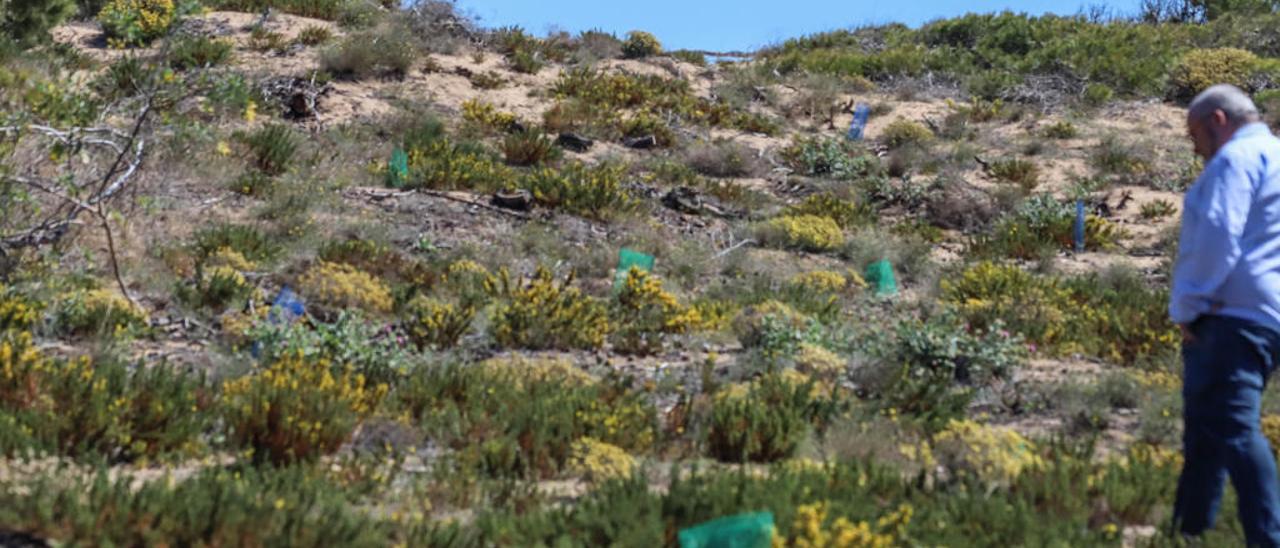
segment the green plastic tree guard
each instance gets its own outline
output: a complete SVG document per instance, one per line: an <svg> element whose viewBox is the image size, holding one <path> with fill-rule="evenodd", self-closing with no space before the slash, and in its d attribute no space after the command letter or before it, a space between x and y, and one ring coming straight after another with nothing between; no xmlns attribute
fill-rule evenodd
<svg viewBox="0 0 1280 548"><path fill-rule="evenodd" d="M889 296L896 295L898 291L896 280L891 263L887 260L881 260L872 264L867 268L865 278L867 282L874 290L876 296Z"/></svg>
<svg viewBox="0 0 1280 548"><path fill-rule="evenodd" d="M408 158L406 153L403 149L397 148L393 151L389 162L387 175L388 179L388 186L395 188L402 188L407 184L408 174Z"/></svg>
<svg viewBox="0 0 1280 548"><path fill-rule="evenodd" d="M624 286L629 272L632 267L636 267L645 272L651 272L654 266L655 260L653 256L642 253L626 248L621 248L619 255L619 261L615 276L614 290L618 291Z"/></svg>
<svg viewBox="0 0 1280 548"><path fill-rule="evenodd" d="M680 548L770 548L774 533L774 518L771 512L758 512L720 518L697 526L682 530L678 534Z"/></svg>

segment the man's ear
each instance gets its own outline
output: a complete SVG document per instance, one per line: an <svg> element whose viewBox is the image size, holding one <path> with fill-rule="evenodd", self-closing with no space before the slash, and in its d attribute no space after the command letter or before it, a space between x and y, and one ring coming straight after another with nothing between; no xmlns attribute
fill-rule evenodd
<svg viewBox="0 0 1280 548"><path fill-rule="evenodd" d="M1214 111L1212 115L1215 126L1222 127L1228 125L1229 120L1226 114L1223 110L1219 109Z"/></svg>

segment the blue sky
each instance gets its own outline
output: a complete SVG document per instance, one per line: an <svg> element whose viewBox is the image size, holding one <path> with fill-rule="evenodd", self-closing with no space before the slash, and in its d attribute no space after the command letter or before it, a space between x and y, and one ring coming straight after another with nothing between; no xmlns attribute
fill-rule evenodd
<svg viewBox="0 0 1280 548"><path fill-rule="evenodd" d="M749 50L804 34L872 23L901 22L914 26L937 18L960 15L969 12L988 12L1008 10L1032 13L1075 14L1085 5L1105 4L1114 10L1127 14L1136 12L1139 0L1104 2L1085 0L845 0L458 0L458 4L468 13L479 16L483 26L519 25L529 31L540 35L553 28L576 32L596 27L621 34L634 29L653 31L668 49Z"/></svg>

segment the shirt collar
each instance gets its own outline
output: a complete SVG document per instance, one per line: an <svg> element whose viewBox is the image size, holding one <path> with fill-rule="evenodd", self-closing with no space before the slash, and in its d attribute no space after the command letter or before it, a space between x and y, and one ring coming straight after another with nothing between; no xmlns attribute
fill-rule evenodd
<svg viewBox="0 0 1280 548"><path fill-rule="evenodd" d="M1270 135L1270 130L1266 123L1260 122L1252 122L1241 127L1235 132L1230 140L1233 141L1239 139L1247 138L1262 135Z"/></svg>

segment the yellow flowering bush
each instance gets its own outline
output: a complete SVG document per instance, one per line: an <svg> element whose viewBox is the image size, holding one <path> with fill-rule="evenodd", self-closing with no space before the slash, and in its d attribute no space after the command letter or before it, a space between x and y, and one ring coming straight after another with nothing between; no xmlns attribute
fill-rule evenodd
<svg viewBox="0 0 1280 548"><path fill-rule="evenodd" d="M768 374L745 386L719 391L713 399L710 423L706 440L707 449L712 457L725 462L772 462L789 458L809 431L813 410L812 382L802 382L793 375Z"/></svg>
<svg viewBox="0 0 1280 548"><path fill-rule="evenodd" d="M1188 100L1210 86L1217 84L1230 84L1240 87L1244 87L1257 66L1260 58L1248 50L1229 48L1197 49L1189 51L1184 55L1170 76L1175 96Z"/></svg>
<svg viewBox="0 0 1280 548"><path fill-rule="evenodd" d="M826 270L819 270L799 274L791 278L789 285L795 290L821 295L838 294L854 289L861 289L866 287L866 283L860 275L853 271L849 271L849 278L837 272Z"/></svg>
<svg viewBox="0 0 1280 548"><path fill-rule="evenodd" d="M1280 454L1280 415L1270 414L1262 417L1261 422L1262 432L1269 442L1273 451Z"/></svg>
<svg viewBox="0 0 1280 548"><path fill-rule="evenodd" d="M830 218L813 215L800 215L796 216L782 216L769 220L758 228L757 235L763 245L814 252L824 252L833 250L844 243L844 235L837 223Z"/></svg>
<svg viewBox="0 0 1280 548"><path fill-rule="evenodd" d="M434 285L436 276L425 262L406 255L386 244L363 238L348 238L326 242L318 252L318 258L326 262L347 264L391 283L409 284L424 291Z"/></svg>
<svg viewBox="0 0 1280 548"><path fill-rule="evenodd" d="M513 113L500 111L491 103L485 102L478 99L472 99L462 103L462 114L463 120L485 129L496 131L506 131L517 123L517 118Z"/></svg>
<svg viewBox="0 0 1280 548"><path fill-rule="evenodd" d="M194 305L219 309L237 300L252 297L262 300L259 289L246 278L245 273L257 269L257 264L245 258L241 252L222 246L204 259L196 262L195 267L194 278L191 283L182 287L179 296L185 301Z"/></svg>
<svg viewBox="0 0 1280 548"><path fill-rule="evenodd" d="M659 278L633 266L621 290L615 295L612 311L612 322L619 327L613 334L612 341L616 351L632 354L652 354L662 350L665 336L684 333L698 328L702 321L696 309L680 304L675 296L665 291Z"/></svg>
<svg viewBox="0 0 1280 548"><path fill-rule="evenodd" d="M28 330L39 320L39 309L37 305L0 283L0 332L8 330Z"/></svg>
<svg viewBox="0 0 1280 548"><path fill-rule="evenodd" d="M880 137L890 148L897 148L911 144L922 144L930 142L935 138L934 133L929 128L918 122L910 121L900 117L885 127Z"/></svg>
<svg viewBox="0 0 1280 548"><path fill-rule="evenodd" d="M933 453L943 465L957 475L966 475L1003 483L1012 483L1024 470L1044 464L1033 443L1010 428L995 427L966 419L951 421L946 428L934 436Z"/></svg>
<svg viewBox="0 0 1280 548"><path fill-rule="evenodd" d="M469 328L476 311L474 307L445 302L425 296L417 296L406 305L405 329L411 340L421 348L447 349L454 347Z"/></svg>
<svg viewBox="0 0 1280 548"><path fill-rule="evenodd" d="M529 191L536 202L545 207L561 209L567 212L598 220L606 220L633 209L638 204L622 183L626 168L619 164L603 164L591 166L578 162L574 162L560 169L542 168L529 172L519 182L520 187Z"/></svg>
<svg viewBox="0 0 1280 548"><path fill-rule="evenodd" d="M109 45L116 48L145 45L165 34L176 19L178 14L173 0L111 0L100 11L97 18L107 37Z"/></svg>
<svg viewBox="0 0 1280 548"><path fill-rule="evenodd" d="M1166 317L1166 290L1148 288L1141 278L1131 274L1114 276L1105 280L1096 274L1071 278L1060 278L1036 276L1014 265L980 262L968 268L958 276L941 282L943 302L955 308L974 327L986 329L1000 321L1029 341L1056 354L1080 352L1126 365L1176 348L1178 338L1176 330Z"/></svg>
<svg viewBox="0 0 1280 548"><path fill-rule="evenodd" d="M574 275L570 274L563 282L557 282L550 271L544 267L539 267L530 278L513 283L506 269L499 273L493 285L493 290L499 301L491 314L491 333L498 344L506 348L545 349L593 349L601 346L610 330L606 307L596 299L582 294L578 288L572 286Z"/></svg>
<svg viewBox="0 0 1280 548"><path fill-rule="evenodd" d="M448 139L441 138L407 149L409 175L406 187L411 188L423 188L439 190L453 190L458 189L482 191L492 191L500 188L516 176L515 172L495 159L490 153L479 146L467 143L455 143Z"/></svg>
<svg viewBox="0 0 1280 548"><path fill-rule="evenodd" d="M381 280L351 265L321 261L306 272L298 281L299 291L308 298L309 304L331 314L347 309L356 309L377 314L389 313L393 306L393 299L389 288Z"/></svg>
<svg viewBox="0 0 1280 548"><path fill-rule="evenodd" d="M812 194L799 203L790 206L786 209L784 214L789 216L810 215L829 218L836 222L842 229L850 229L875 218L870 209L851 200L843 199L828 193Z"/></svg>
<svg viewBox="0 0 1280 548"><path fill-rule="evenodd" d="M589 437L584 437L574 442L571 447L571 455L567 466L570 473L591 483L597 483L616 478L624 478L631 475L636 466L635 459L621 448Z"/></svg>
<svg viewBox="0 0 1280 548"><path fill-rule="evenodd" d="M48 371L49 365L32 344L32 335L28 332L0 332L0 406L12 409L27 409L39 403L42 396L40 389L41 375Z"/></svg>
<svg viewBox="0 0 1280 548"><path fill-rule="evenodd" d="M143 310L115 292L105 289L96 289L75 292L66 296L57 304L54 322L60 332L73 336L101 335L120 336L145 328L149 322L147 313Z"/></svg>
<svg viewBox="0 0 1280 548"><path fill-rule="evenodd" d="M565 361L506 357L468 366L428 367L397 389L396 397L413 420L442 444L457 450L464 466L475 466L492 475L555 477L571 459L574 443L585 437L629 451L646 451L657 438L656 410L643 393L626 389L615 382L598 382Z"/></svg>
<svg viewBox="0 0 1280 548"><path fill-rule="evenodd" d="M125 461L147 458L178 452L192 454L199 448L199 438L207 422L207 415L200 412L208 401L199 397L200 378L183 374L162 366L133 368L119 361L93 363L87 357L62 362L46 358L34 347L30 332L10 331L0 334L0 412L12 412L19 431L25 432L29 447L12 447L0 439L0 454L22 449L46 450L69 456L92 455Z"/></svg>
<svg viewBox="0 0 1280 548"><path fill-rule="evenodd" d="M848 363L837 354L820 346L808 342L800 344L799 349L793 359L795 364L795 370L806 375L825 381L837 381L845 372Z"/></svg>
<svg viewBox="0 0 1280 548"><path fill-rule="evenodd" d="M623 54L628 58L641 58L656 55L662 53L662 47L660 42L653 34L642 31L630 31L627 36L627 40L623 43L622 48Z"/></svg>
<svg viewBox="0 0 1280 548"><path fill-rule="evenodd" d="M519 354L511 354L507 356L491 358L475 365L491 374L509 379L519 385L529 382L547 382L571 386L588 386L597 384L597 379L571 362L565 359L523 356Z"/></svg>
<svg viewBox="0 0 1280 548"><path fill-rule="evenodd" d="M255 461L283 464L299 461L308 461L335 451L345 442L362 418L371 413L388 391L387 385L367 386L363 376L348 370L335 373L326 361L309 362L295 355L285 357L266 368L223 383L223 414L233 443L247 450Z"/></svg>
<svg viewBox="0 0 1280 548"><path fill-rule="evenodd" d="M865 521L855 523L845 517L829 518L830 505L827 501L798 506L789 538L774 534L773 547L780 548L791 546L798 548L887 548L903 545L914 510L909 504L903 504L896 510L878 519L874 526Z"/></svg>

